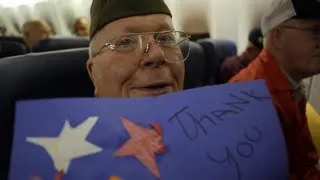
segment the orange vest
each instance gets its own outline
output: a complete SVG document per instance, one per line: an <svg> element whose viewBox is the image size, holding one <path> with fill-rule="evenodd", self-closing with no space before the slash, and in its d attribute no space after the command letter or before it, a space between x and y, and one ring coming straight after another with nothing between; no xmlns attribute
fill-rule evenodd
<svg viewBox="0 0 320 180"><path fill-rule="evenodd" d="M318 163L317 153L312 140L308 126L306 115L306 99L304 98L298 102L295 101L293 96L295 91L286 76L277 64L273 57L264 49L259 56L246 68L241 71L228 82L238 82L251 80L264 79L266 82L274 104L278 112L286 142L289 162L290 180L320 180L320 172L315 167Z"/></svg>

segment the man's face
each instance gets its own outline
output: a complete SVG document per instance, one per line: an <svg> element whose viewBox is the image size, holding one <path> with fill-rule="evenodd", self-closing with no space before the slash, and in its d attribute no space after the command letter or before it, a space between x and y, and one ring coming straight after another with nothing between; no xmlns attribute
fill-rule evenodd
<svg viewBox="0 0 320 180"><path fill-rule="evenodd" d="M88 60L87 67L90 76L95 86L95 95L98 97L134 97L155 96L178 91L183 90L184 72L184 65L181 51L172 51L162 48L159 44L155 43L152 35L142 36L149 45L146 47L142 47L143 51L124 52L120 52L116 50L107 50L99 54ZM139 16L129 17L114 21L105 26L101 31L97 33L91 43L93 54L97 53L101 48L106 43L117 37L133 33L143 33L165 31L174 30L172 20L169 16L160 14L153 15ZM174 63L167 62L166 60L175 61ZM127 39L126 41L121 43L128 43Z"/></svg>
<svg viewBox="0 0 320 180"><path fill-rule="evenodd" d="M302 79L320 73L320 36L319 32L320 26L320 20L297 20L293 19L286 22L280 26L281 32L281 44L282 51L288 60L286 63L287 67L292 70L291 74L297 79ZM313 30L317 30L313 34Z"/></svg>

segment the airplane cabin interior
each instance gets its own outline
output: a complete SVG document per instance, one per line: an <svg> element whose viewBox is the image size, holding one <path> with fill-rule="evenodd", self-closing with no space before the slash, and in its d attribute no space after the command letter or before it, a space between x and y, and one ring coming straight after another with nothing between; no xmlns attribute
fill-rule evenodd
<svg viewBox="0 0 320 180"><path fill-rule="evenodd" d="M5 119L12 119L14 115L14 100L65 97L94 97L94 88L86 69L86 63L89 58L89 49L90 39L85 31L89 22L91 0L0 0L0 120L3 121L0 126L1 137L11 133L12 129L6 127L11 124ZM189 89L206 86L224 84L220 76L220 68L226 59L233 56L239 55L246 50L248 43L248 35L252 29L260 26L261 19L271 1L262 0L165 0L172 13L175 29L190 34L190 53L185 63L186 72L185 74L184 89ZM320 74L304 80L304 91L309 103L307 109L312 115L309 124L313 136L318 142L317 147L320 152ZM48 32L48 37L29 44L24 39L28 29L40 22L44 22L42 31ZM1 155L0 161L7 162L8 158ZM0 174L5 174L6 169L0 168ZM4 154L9 150L3 150L0 145L0 152ZM25 22L37 21L28 25ZM4 140L7 144L10 140Z"/></svg>

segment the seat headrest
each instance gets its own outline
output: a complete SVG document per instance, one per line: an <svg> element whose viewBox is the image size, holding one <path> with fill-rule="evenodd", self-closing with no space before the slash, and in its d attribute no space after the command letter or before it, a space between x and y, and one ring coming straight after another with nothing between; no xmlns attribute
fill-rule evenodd
<svg viewBox="0 0 320 180"><path fill-rule="evenodd" d="M188 89L193 88L205 86L210 84L211 78L209 74L208 63L206 57L202 48L198 43L190 41L190 47L189 45L190 51L190 52L189 56L185 62L185 74L184 89Z"/></svg>
<svg viewBox="0 0 320 180"><path fill-rule="evenodd" d="M44 52L49 51L60 50L76 48L80 48L89 47L89 38L76 38L70 37L72 38L53 38L42 40L41 40L35 44L32 48L32 52Z"/></svg>
<svg viewBox="0 0 320 180"><path fill-rule="evenodd" d="M231 40L218 39L206 38L208 39L204 39L197 41L202 45L211 45L210 49L211 48L214 46L216 53L218 53L219 58L224 60L225 59L228 57L233 56L237 54L237 46L235 42ZM207 46L203 48L210 48Z"/></svg>
<svg viewBox="0 0 320 180"><path fill-rule="evenodd" d="M218 53L220 54L221 58L225 59L232 56L237 55L237 46L235 42L231 40L214 39L212 41L214 44Z"/></svg>
<svg viewBox="0 0 320 180"><path fill-rule="evenodd" d="M23 44L26 44L22 37L14 36L0 36L0 41L12 41Z"/></svg>
<svg viewBox="0 0 320 180"><path fill-rule="evenodd" d="M0 157L0 167L5 167L0 169L0 179L7 179L1 176L7 176L11 148L15 103L18 100L33 99L62 97L92 97L93 95L94 89L86 70L86 62L88 58L88 48L82 48L82 49L58 51L38 54L32 53L20 56L11 57L0 59L0 118L1 122L0 127L1 136L5 137L3 142L1 140Z"/></svg>
<svg viewBox="0 0 320 180"><path fill-rule="evenodd" d="M0 97L5 99L10 97L11 94L15 99L34 98L67 97L68 96L92 96L92 85L86 70L86 62L88 58L88 48L81 48L69 50L55 51L44 53L31 53L21 56L0 59L0 87L6 87L4 88L0 88Z"/></svg>
<svg viewBox="0 0 320 180"><path fill-rule="evenodd" d="M207 39L202 39L198 41L197 41L202 47L203 48L207 58L210 62L208 62L212 70L211 73L215 80L214 84L220 84L221 82L219 79L220 72L220 68L224 60L228 57L233 56L237 54L237 47L235 42L231 40L214 39L210 38L205 38Z"/></svg>
<svg viewBox="0 0 320 180"><path fill-rule="evenodd" d="M17 42L4 40L5 41L0 41L0 58L8 57L13 56L26 54L28 51L27 52L27 47L23 44Z"/></svg>

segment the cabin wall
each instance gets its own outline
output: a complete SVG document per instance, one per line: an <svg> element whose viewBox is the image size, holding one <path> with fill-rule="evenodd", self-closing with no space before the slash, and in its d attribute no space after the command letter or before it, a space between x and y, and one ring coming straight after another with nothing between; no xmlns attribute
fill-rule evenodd
<svg viewBox="0 0 320 180"><path fill-rule="evenodd" d="M313 77L310 91L310 97L309 95L310 102L316 109L320 114L320 75L318 75Z"/></svg>
<svg viewBox="0 0 320 180"><path fill-rule="evenodd" d="M309 100L310 104L312 104L316 110L320 113L320 75L318 75L311 78L308 78L304 80L304 83L306 87L305 90L306 90L306 94Z"/></svg>
<svg viewBox="0 0 320 180"><path fill-rule="evenodd" d="M261 0L230 0L226 1L220 0L196 0L198 1L190 0L168 0L166 1L173 13L173 18L177 29L180 29L189 33L200 33L209 32L212 38L229 39L235 41L238 47L238 53L241 53L245 48L247 44L247 38L250 31L253 27L260 25L260 20L263 13L270 2Z"/></svg>

